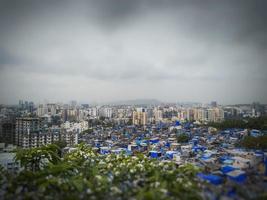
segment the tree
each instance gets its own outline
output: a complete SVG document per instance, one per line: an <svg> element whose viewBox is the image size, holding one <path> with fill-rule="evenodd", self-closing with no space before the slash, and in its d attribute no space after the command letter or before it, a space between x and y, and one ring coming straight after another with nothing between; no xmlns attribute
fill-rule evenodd
<svg viewBox="0 0 267 200"><path fill-rule="evenodd" d="M180 134L177 138L177 142L180 143L184 143L189 141L189 136L188 135L183 133L184 134Z"/></svg>
<svg viewBox="0 0 267 200"><path fill-rule="evenodd" d="M93 131L93 129L91 128L88 129L81 132L81 135L86 134L91 134Z"/></svg>
<svg viewBox="0 0 267 200"><path fill-rule="evenodd" d="M100 155L85 144L80 144L75 151L67 154L62 159L55 162L50 162L42 167L35 167L39 170L32 171L26 168L15 175L8 178L7 173L0 174L0 181L5 180L4 184L0 185L0 194L3 199L98 199L150 199L201 199L199 192L200 191L196 181L195 176L198 170L195 166L185 165L179 167L173 163L161 163L160 161L148 159L142 154L135 157L127 156L123 154L115 155ZM48 150L45 148L35 148L31 151L27 150L17 157L26 162L24 166L28 166L27 162L32 163L32 158L38 157L40 152L41 155L47 155L44 151ZM38 151L38 156L32 153Z"/></svg>
<svg viewBox="0 0 267 200"><path fill-rule="evenodd" d="M210 126L221 129L234 128L242 128L253 129L266 130L267 128L267 117L265 116L256 118L236 119L229 119L225 120L222 122L211 122L207 125Z"/></svg>
<svg viewBox="0 0 267 200"><path fill-rule="evenodd" d="M263 136L256 137L250 136L246 136L242 139L238 145L239 146L249 149L256 149L267 150L267 135L263 135Z"/></svg>
<svg viewBox="0 0 267 200"><path fill-rule="evenodd" d="M17 150L15 159L18 161L20 161L20 164L27 170L33 171L33 172L37 171L41 169L49 163L51 163L55 164L60 160L59 153L60 150L58 146L56 145L47 145L49 146L44 146L36 148L26 149L19 149Z"/></svg>

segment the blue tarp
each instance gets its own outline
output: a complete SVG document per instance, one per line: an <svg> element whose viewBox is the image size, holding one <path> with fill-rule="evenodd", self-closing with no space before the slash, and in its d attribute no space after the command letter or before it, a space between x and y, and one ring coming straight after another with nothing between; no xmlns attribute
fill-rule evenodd
<svg viewBox="0 0 267 200"><path fill-rule="evenodd" d="M193 152L204 151L207 149L206 147L198 145L194 146L193 145L192 150Z"/></svg>
<svg viewBox="0 0 267 200"><path fill-rule="evenodd" d="M166 154L166 158L171 159L173 159L173 155L178 153L175 151L167 151Z"/></svg>
<svg viewBox="0 0 267 200"><path fill-rule="evenodd" d="M192 124L188 122L188 124L187 122L184 126L185 129L190 129L191 125Z"/></svg>
<svg viewBox="0 0 267 200"><path fill-rule="evenodd" d="M212 184L217 185L222 184L223 180L222 177L216 175L210 174L208 174L198 173L197 176L202 179L207 181Z"/></svg>
<svg viewBox="0 0 267 200"><path fill-rule="evenodd" d="M170 147L170 143L168 141L165 145L165 147L169 147L168 148Z"/></svg>
<svg viewBox="0 0 267 200"><path fill-rule="evenodd" d="M228 198L229 197L233 197L232 198L236 196L236 192L235 188L231 188L227 193Z"/></svg>
<svg viewBox="0 0 267 200"><path fill-rule="evenodd" d="M196 138L192 139L192 141L193 145L197 145L198 143L198 139L194 139Z"/></svg>
<svg viewBox="0 0 267 200"><path fill-rule="evenodd" d="M242 183L246 180L246 176L245 172L244 172L240 170L236 170L229 172L226 174L230 180L232 180L238 183Z"/></svg>
<svg viewBox="0 0 267 200"><path fill-rule="evenodd" d="M221 166L221 171L225 174L232 171L233 171L237 169L231 166L227 165L222 167Z"/></svg>
<svg viewBox="0 0 267 200"><path fill-rule="evenodd" d="M159 142L159 139L157 138L152 138L154 139L150 139L150 142L153 144L155 144Z"/></svg>
<svg viewBox="0 0 267 200"><path fill-rule="evenodd" d="M104 148L100 148L100 154L109 154L110 150L111 149L106 148L102 147Z"/></svg>
<svg viewBox="0 0 267 200"><path fill-rule="evenodd" d="M254 137L259 137L261 134L262 133L258 130L251 130L250 135Z"/></svg>
<svg viewBox="0 0 267 200"><path fill-rule="evenodd" d="M220 162L224 162L226 160L232 159L230 158L232 157L228 156L224 155L226 156L222 156L219 158Z"/></svg>
<svg viewBox="0 0 267 200"><path fill-rule="evenodd" d="M151 158L158 158L160 156L160 152L154 151L150 151L149 154Z"/></svg>
<svg viewBox="0 0 267 200"><path fill-rule="evenodd" d="M136 145L140 145L141 144L141 140L135 140Z"/></svg>

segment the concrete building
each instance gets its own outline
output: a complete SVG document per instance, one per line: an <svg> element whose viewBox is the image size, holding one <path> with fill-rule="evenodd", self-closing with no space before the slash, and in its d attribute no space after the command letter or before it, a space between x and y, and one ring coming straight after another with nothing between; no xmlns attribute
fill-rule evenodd
<svg viewBox="0 0 267 200"><path fill-rule="evenodd" d="M32 118L26 117L28 118L18 118L16 119L15 138L15 144L20 147L25 148L30 148L37 147L50 144L56 141L58 141L59 137L59 133L47 128L45 128L42 118Z"/></svg>
<svg viewBox="0 0 267 200"><path fill-rule="evenodd" d="M45 115L46 114L48 114L48 109L47 105L44 104L40 104L37 109L36 113L38 117L41 117Z"/></svg>
<svg viewBox="0 0 267 200"><path fill-rule="evenodd" d="M0 166L1 166L6 170L10 172L17 172L20 168L20 163L16 161L15 160L15 155L17 154L13 153L5 152L0 152Z"/></svg>
<svg viewBox="0 0 267 200"><path fill-rule="evenodd" d="M90 117L93 117L94 118L98 116L99 109L97 108L99 107L90 107L88 110L89 113L88 113Z"/></svg>
<svg viewBox="0 0 267 200"><path fill-rule="evenodd" d="M208 111L207 121L212 122L219 122L223 120L224 118L224 111L220 108L210 108L206 111Z"/></svg>
<svg viewBox="0 0 267 200"><path fill-rule="evenodd" d="M157 108L156 107L153 111L153 113L154 119L156 123L162 121L163 117L162 110L160 110Z"/></svg>
<svg viewBox="0 0 267 200"><path fill-rule="evenodd" d="M0 123L0 142L6 143L9 144L14 144L15 142L15 123L11 120L2 120Z"/></svg>
<svg viewBox="0 0 267 200"><path fill-rule="evenodd" d="M147 114L146 110L142 108L142 109L140 108L135 111L133 111L132 119L133 125L146 125L147 123Z"/></svg>
<svg viewBox="0 0 267 200"><path fill-rule="evenodd" d="M100 108L99 112L99 116L109 118L113 117L112 116L113 112L112 108L107 107L104 107Z"/></svg>
<svg viewBox="0 0 267 200"><path fill-rule="evenodd" d="M74 146L78 144L78 133L73 131L68 131L70 130L63 129L62 131L61 129L60 140L66 142L67 146L72 147L70 146Z"/></svg>

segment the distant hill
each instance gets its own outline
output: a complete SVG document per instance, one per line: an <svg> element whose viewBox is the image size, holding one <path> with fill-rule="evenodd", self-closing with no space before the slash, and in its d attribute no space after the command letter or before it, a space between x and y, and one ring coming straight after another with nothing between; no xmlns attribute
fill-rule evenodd
<svg viewBox="0 0 267 200"><path fill-rule="evenodd" d="M115 105L158 105L162 103L162 102L156 99L136 99L134 100L124 100L120 101L108 102L104 104Z"/></svg>

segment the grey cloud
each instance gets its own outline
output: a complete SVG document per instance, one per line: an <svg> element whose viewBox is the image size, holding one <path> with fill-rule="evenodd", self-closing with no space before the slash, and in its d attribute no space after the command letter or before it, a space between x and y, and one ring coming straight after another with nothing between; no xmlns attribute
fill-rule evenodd
<svg viewBox="0 0 267 200"><path fill-rule="evenodd" d="M179 1L173 0L139 0L135 1L115 0L83 1L20 1L11 0L1 1L0 12L0 73L1 93L0 102L14 102L21 98L49 99L53 97L53 89L46 88L48 83L53 83L53 87L59 91L62 98L73 99L71 90L75 90L77 99L87 100L85 98L100 100L104 97L108 100L133 98L150 97L175 101L187 99L206 101L218 97L218 101L229 103L228 92L232 96L232 101L249 102L255 100L267 102L267 92L265 87L267 72L266 64L267 60L267 15L265 11L267 7L267 2L262 0L248 1L230 0L220 1L204 0L206 1L190 0ZM31 80L39 81L38 85L43 93L37 92L31 84ZM238 92L244 88L252 88L240 96ZM88 85L88 92L87 97L83 92ZM197 97L195 91L203 91ZM125 94L122 98L116 94ZM63 90L64 84L69 86ZM157 93L159 90L165 94ZM229 83L232 87L229 91ZM225 93L220 95L218 91ZM28 91L23 90L28 87ZM174 90L178 87L179 91Z"/></svg>

